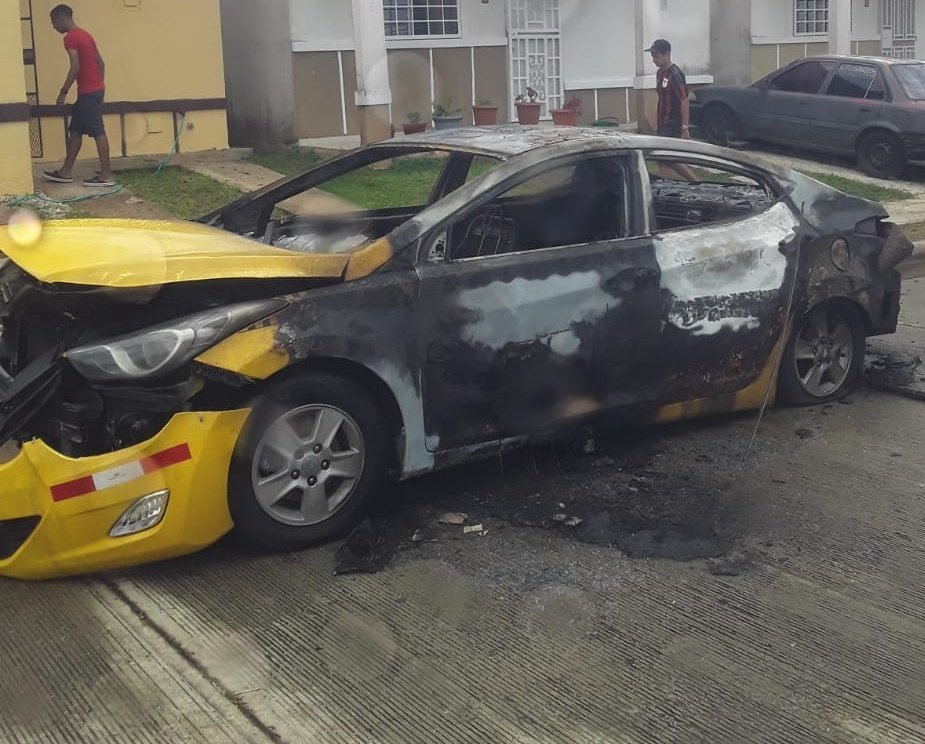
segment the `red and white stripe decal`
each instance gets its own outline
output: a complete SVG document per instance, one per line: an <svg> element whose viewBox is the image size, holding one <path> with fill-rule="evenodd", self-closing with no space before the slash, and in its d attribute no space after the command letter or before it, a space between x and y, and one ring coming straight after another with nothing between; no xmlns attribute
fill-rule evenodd
<svg viewBox="0 0 925 744"><path fill-rule="evenodd" d="M127 483L139 479L148 474L190 460L191 454L188 444L184 443L143 458L106 470L53 486L50 488L53 501L58 502L85 495Z"/></svg>

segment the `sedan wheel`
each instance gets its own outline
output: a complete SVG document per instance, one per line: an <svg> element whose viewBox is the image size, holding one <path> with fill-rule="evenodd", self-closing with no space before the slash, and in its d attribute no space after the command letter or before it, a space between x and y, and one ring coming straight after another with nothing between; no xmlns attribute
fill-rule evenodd
<svg viewBox="0 0 925 744"><path fill-rule="evenodd" d="M788 344L780 374L781 394L787 403L808 404L837 399L848 393L856 383L862 371L865 345L864 327L856 311L836 303L817 307L806 316Z"/></svg>
<svg viewBox="0 0 925 744"><path fill-rule="evenodd" d="M885 131L875 131L863 136L858 145L858 163L861 169L869 175L883 179L899 177L906 168L908 162L905 148L901 140L892 133Z"/></svg>
<svg viewBox="0 0 925 744"><path fill-rule="evenodd" d="M229 476L229 506L236 531L249 541L270 549L297 549L339 536L361 517L369 501L382 484L387 466L387 426L378 406L363 389L345 379L328 375L312 375L277 386L258 400L236 450Z"/></svg>
<svg viewBox="0 0 925 744"><path fill-rule="evenodd" d="M703 125L704 137L710 142L717 145L726 146L732 141L741 139L741 131L735 114L724 105L714 105L703 111Z"/></svg>
<svg viewBox="0 0 925 744"><path fill-rule="evenodd" d="M273 422L257 446L252 468L251 482L257 501L267 514L281 523L298 526L313 525L326 520L342 507L356 487L363 470L365 447L363 437L356 423L349 415L337 408L325 405L308 405L294 410Z"/></svg>

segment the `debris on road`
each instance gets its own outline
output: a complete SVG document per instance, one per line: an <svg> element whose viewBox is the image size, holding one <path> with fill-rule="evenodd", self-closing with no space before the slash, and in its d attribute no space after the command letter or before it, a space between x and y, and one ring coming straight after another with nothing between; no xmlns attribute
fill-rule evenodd
<svg viewBox="0 0 925 744"><path fill-rule="evenodd" d="M368 518L362 522L348 535L343 544L336 553L334 575L342 575L352 573L377 573L386 567L391 559L394 549L387 548L381 532L375 529L372 520Z"/></svg>
<svg viewBox="0 0 925 744"><path fill-rule="evenodd" d="M125 204L130 205L140 204L144 203L144 199L136 196L133 196L125 201Z"/></svg>
<svg viewBox="0 0 925 744"><path fill-rule="evenodd" d="M442 515L437 519L438 523L445 525L452 525L456 526L465 524L468 517L466 514L455 512L450 512Z"/></svg>
<svg viewBox="0 0 925 744"><path fill-rule="evenodd" d="M479 523L481 524L465 526L463 530L463 534L476 534L480 536L487 534L487 529L484 528L483 524Z"/></svg>
<svg viewBox="0 0 925 744"><path fill-rule="evenodd" d="M742 551L733 551L726 555L709 559L708 562L708 569L711 574L718 576L737 576L753 566L754 562L753 556L746 552Z"/></svg>

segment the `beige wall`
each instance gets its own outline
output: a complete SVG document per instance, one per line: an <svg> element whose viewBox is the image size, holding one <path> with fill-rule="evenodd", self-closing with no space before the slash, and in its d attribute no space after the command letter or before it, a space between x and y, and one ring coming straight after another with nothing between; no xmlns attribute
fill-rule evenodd
<svg viewBox="0 0 925 744"><path fill-rule="evenodd" d="M446 104L450 101L463 117L464 123L472 124L473 80L473 65L475 73L475 101L488 100L499 107L499 121L503 122L508 114L507 52L506 47L477 47L473 53L470 47L450 47L407 49L392 49L388 51L389 76L392 82L391 118L397 130L411 113L418 112L422 120L430 124L433 99ZM341 90L338 68L338 52L334 51L293 52L296 119L296 136L301 139L344 135ZM343 50L340 54L343 71L343 105L346 109L347 134L359 134L359 119L354 97L356 76L354 52ZM431 57L433 61L433 97L431 93Z"/></svg>
<svg viewBox="0 0 925 744"><path fill-rule="evenodd" d="M498 119L499 123L510 120L509 81L507 47L482 47L475 50L475 102L486 100L499 108Z"/></svg>
<svg viewBox="0 0 925 744"><path fill-rule="evenodd" d="M24 80L21 38L19 21L20 5L19 0L0 0L0 104L22 104L26 102L26 89ZM28 130L28 123L23 121L0 123L0 194L16 194L31 193L33 188Z"/></svg>
<svg viewBox="0 0 925 744"><path fill-rule="evenodd" d="M106 99L111 102L225 98L225 90L219 0L145 0L136 3L123 0L70 0L78 24L94 35L106 64ZM53 104L66 75L68 63L61 36L50 27L49 12L58 0L32 0L40 104ZM172 116L168 113L126 114L125 138L128 155L157 154L169 151L174 139ZM187 151L228 147L227 126L223 111L191 111L187 116L180 142L181 149ZM42 121L46 160L60 160L64 154L64 129L62 118L52 117ZM119 127L119 116L107 118L106 123L113 153L120 154L122 137ZM85 147L84 156L95 157L94 147ZM68 102L74 102L73 91Z"/></svg>

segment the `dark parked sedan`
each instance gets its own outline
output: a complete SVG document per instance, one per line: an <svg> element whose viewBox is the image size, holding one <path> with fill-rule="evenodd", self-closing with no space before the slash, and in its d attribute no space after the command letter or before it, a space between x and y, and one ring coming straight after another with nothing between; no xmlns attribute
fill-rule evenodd
<svg viewBox="0 0 925 744"><path fill-rule="evenodd" d="M821 56L799 60L771 74L750 86L710 86L697 90L691 114L708 141L723 145L735 140L763 140L841 154L856 155L860 169L871 175L883 178L899 177L910 160L925 159L925 62L870 57Z"/></svg>
<svg viewBox="0 0 925 744"><path fill-rule="evenodd" d="M821 403L846 394L861 373L866 337L895 331L901 291L897 265L912 249L880 205L840 193L802 175L702 143L571 128L513 128L440 131L369 146L249 195L202 219L208 224L84 220L46 224L42 234L0 231L0 399L0 442L15 437L22 445L17 457L0 467L0 575L37 578L111 568L190 553L233 529L256 544L278 549L303 547L344 532L377 496L386 477L404 478L494 453L588 419L665 421L760 408L767 402ZM339 193L354 197L341 213L320 215L313 207Z"/></svg>

